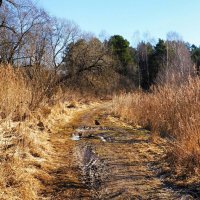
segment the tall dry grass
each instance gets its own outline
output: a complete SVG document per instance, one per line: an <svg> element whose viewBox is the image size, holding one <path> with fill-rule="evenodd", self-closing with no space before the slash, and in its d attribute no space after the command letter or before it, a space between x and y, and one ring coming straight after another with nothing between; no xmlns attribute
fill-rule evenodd
<svg viewBox="0 0 200 200"><path fill-rule="evenodd" d="M0 107L1 115L5 117L12 115L16 116L17 115L23 116L27 110L33 110L40 106L42 103L44 104L56 93L57 87L54 85L57 79L55 73L38 67L27 68L14 68L11 66L0 66Z"/></svg>
<svg viewBox="0 0 200 200"><path fill-rule="evenodd" d="M56 97L58 100L57 91L57 87L53 87L56 80L55 74L44 69L36 67L24 69L25 68L14 68L11 66L0 66L0 199L5 200L9 199L16 200L20 199L27 200L40 198L38 193L42 186L40 179L48 180L49 175L48 175L46 167L43 163L46 160L52 159L50 155L52 151L51 145L48 140L49 138L49 131L44 121L51 112L51 107L48 106L49 101Z"/></svg>
<svg viewBox="0 0 200 200"><path fill-rule="evenodd" d="M127 94L122 94L113 98L112 107L112 111L126 120L136 125L140 125L151 130L154 134L158 134L167 138L170 144L170 148L168 150L168 159L171 165L178 169L182 169L184 172L199 173L200 165L200 78L193 78L179 87L171 85L167 85L162 87L154 88L153 92L150 93L138 92Z"/></svg>
<svg viewBox="0 0 200 200"><path fill-rule="evenodd" d="M52 176L49 172L55 167L53 164L53 159L56 153L50 141L51 135L58 132L67 124L74 112L78 109L84 109L84 107L78 108L79 102L82 102L79 104L87 104L93 100L90 96L83 96L78 92L64 88L60 85L57 77L55 71L51 71L40 67L22 68L14 68L8 65L0 65L0 200L25 200L46 199L41 194L46 182L51 181ZM70 107L75 108L75 109L70 109Z"/></svg>
<svg viewBox="0 0 200 200"><path fill-rule="evenodd" d="M3 118L8 116L17 112L19 113L23 112L27 109L31 98L31 94L28 87L27 83L26 83L24 75L21 70L12 68L11 66L1 66L0 71L0 105L1 115Z"/></svg>

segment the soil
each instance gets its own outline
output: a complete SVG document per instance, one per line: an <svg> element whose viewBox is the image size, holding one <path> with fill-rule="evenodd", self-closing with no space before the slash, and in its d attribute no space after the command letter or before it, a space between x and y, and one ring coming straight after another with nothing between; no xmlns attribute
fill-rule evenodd
<svg viewBox="0 0 200 200"><path fill-rule="evenodd" d="M106 111L109 105L104 106L100 106L78 113L70 123L65 126L56 134L52 134L51 141L55 151L53 164L54 168L50 173L53 179L45 183L45 188L42 194L45 199L60 200L68 199L71 200L111 199L122 200L136 199L147 200L155 200L164 199L168 200L181 199L194 199L190 196L185 194L184 190L176 189L168 185L164 182L162 177L158 176L160 172L158 167L163 161L165 154L165 148L164 144L155 143L151 139L151 133L146 130L128 125L116 117L112 116Z"/></svg>

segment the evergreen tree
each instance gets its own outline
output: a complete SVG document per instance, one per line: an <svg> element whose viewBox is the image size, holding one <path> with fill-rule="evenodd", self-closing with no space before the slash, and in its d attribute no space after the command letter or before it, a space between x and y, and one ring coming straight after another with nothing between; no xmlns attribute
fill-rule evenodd
<svg viewBox="0 0 200 200"><path fill-rule="evenodd" d="M159 71L165 67L167 66L167 47L165 41L161 39L160 38L154 49L154 51L152 55L150 56L149 61L149 70L150 78L149 76L150 81L150 85L151 84L155 83L156 78Z"/></svg>
<svg viewBox="0 0 200 200"><path fill-rule="evenodd" d="M122 36L118 35L114 35L109 39L108 44L110 48L111 49L113 54L116 56L120 63L119 70L119 72L123 74L123 75L127 75L127 66L131 63L132 59L130 51L130 46L129 48L130 43L125 39Z"/></svg>
<svg viewBox="0 0 200 200"><path fill-rule="evenodd" d="M198 76L200 73L200 47L195 47L197 46L193 45L191 47L191 56L192 60L195 64L197 71Z"/></svg>

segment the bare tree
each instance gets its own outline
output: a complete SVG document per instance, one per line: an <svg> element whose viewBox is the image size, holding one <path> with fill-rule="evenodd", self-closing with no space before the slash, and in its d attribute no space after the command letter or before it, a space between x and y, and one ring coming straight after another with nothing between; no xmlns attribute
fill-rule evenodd
<svg viewBox="0 0 200 200"><path fill-rule="evenodd" d="M189 78L187 77L193 76L195 72L192 62L191 57L189 50L186 46L186 45L182 40L182 39L177 33L171 32L168 35L168 40L166 41L167 49L167 60L166 65L163 69L163 70L159 72L157 79L157 82L164 84L179 84L183 82Z"/></svg>
<svg viewBox="0 0 200 200"><path fill-rule="evenodd" d="M91 87L93 89L102 88L106 89L116 86L117 79L117 75L114 68L115 64L108 47L106 43L103 43L96 38L92 38L88 40L88 39L81 39L76 42L69 45L65 52L65 56L63 61L62 68L63 72L65 72L63 76L59 81L67 82L71 81L73 85L77 85L87 88ZM112 79L109 78L112 76Z"/></svg>
<svg viewBox="0 0 200 200"><path fill-rule="evenodd" d="M74 74L78 75L84 71L88 71L103 70L104 67L110 66L112 60L109 56L108 49L105 44L100 42L98 39L94 38L90 39L92 40L86 41L85 39L81 39L74 43L70 44L66 53L65 61L67 70L71 76Z"/></svg>
<svg viewBox="0 0 200 200"><path fill-rule="evenodd" d="M15 6L16 6L16 3L12 0L4 0L4 2L11 4ZM3 0L0 0L0 8L2 6L3 2Z"/></svg>
<svg viewBox="0 0 200 200"><path fill-rule="evenodd" d="M152 45L149 43L142 42L138 44L137 49L138 62L139 70L139 77L140 75L139 81L140 81L143 88L148 89L150 86L150 81L149 64L149 54L151 53Z"/></svg>
<svg viewBox="0 0 200 200"><path fill-rule="evenodd" d="M55 69L58 69L60 66L63 60L63 55L66 48L70 43L74 42L79 38L81 37L81 32L78 26L74 23L70 21L64 20L60 20L56 18L53 18L51 22L51 27L49 27L49 34L50 54L52 65Z"/></svg>
<svg viewBox="0 0 200 200"><path fill-rule="evenodd" d="M6 62L14 64L17 61L21 60L26 61L26 58L24 53L27 48L30 36L34 31L37 27L42 26L46 23L47 23L48 18L46 13L42 10L37 8L33 5L31 1L27 0L22 2L18 1L18 3L16 7L12 8L10 6L4 5L2 6L1 19L2 28L0 30L1 36L0 42L1 62Z"/></svg>

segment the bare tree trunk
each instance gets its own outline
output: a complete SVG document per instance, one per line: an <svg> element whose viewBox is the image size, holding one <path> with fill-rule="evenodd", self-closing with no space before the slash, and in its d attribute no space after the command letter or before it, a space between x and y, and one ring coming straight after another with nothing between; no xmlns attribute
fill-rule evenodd
<svg viewBox="0 0 200 200"><path fill-rule="evenodd" d="M146 50L145 52L146 56L145 54L146 65L147 73L148 83L148 87L150 87L150 79L149 75L150 77L149 72L149 67L148 54L148 50L146 45L145 51Z"/></svg>

